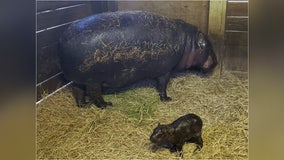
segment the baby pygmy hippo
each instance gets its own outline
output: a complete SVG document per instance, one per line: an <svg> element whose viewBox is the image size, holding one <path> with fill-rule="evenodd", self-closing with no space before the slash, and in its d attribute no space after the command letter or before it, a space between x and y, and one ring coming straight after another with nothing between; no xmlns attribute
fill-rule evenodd
<svg viewBox="0 0 284 160"><path fill-rule="evenodd" d="M181 117L176 120L170 124L166 125L162 125L159 123L157 127L154 130L151 136L150 137L150 141L155 145L159 147L163 147L167 148L172 152L178 152L182 151L182 147L186 142L191 143L197 143L197 148L193 151L200 150L203 146L203 141L201 135L202 125L202 121L200 117L194 114L188 114L186 115Z"/></svg>

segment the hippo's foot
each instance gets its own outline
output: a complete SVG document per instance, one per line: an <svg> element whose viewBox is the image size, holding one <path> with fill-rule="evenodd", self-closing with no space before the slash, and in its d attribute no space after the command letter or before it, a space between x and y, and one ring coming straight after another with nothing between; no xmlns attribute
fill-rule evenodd
<svg viewBox="0 0 284 160"><path fill-rule="evenodd" d="M170 148L170 152L172 153L174 152L178 155L176 156L183 158L183 153L182 146L180 145L174 145Z"/></svg>
<svg viewBox="0 0 284 160"><path fill-rule="evenodd" d="M170 76L170 72L167 73L157 78L157 88L160 98L160 100L164 102L170 101L173 100L169 97L167 95L166 91L167 85L169 81Z"/></svg>
<svg viewBox="0 0 284 160"><path fill-rule="evenodd" d="M85 86L83 84L73 83L72 88L72 93L75 99L77 106L82 108L86 108L90 106L91 104L86 102L86 93Z"/></svg>
<svg viewBox="0 0 284 160"><path fill-rule="evenodd" d="M189 143L195 143L196 145L196 149L194 150L194 154L196 151L200 151L202 149L203 145L203 140L201 136L197 136L199 137L194 137L187 141Z"/></svg>
<svg viewBox="0 0 284 160"><path fill-rule="evenodd" d="M86 108L90 107L91 103L81 102L77 102L77 106L81 108Z"/></svg>
<svg viewBox="0 0 284 160"><path fill-rule="evenodd" d="M167 102L172 100L172 98L167 96L160 95L160 100L164 102Z"/></svg>
<svg viewBox="0 0 284 160"><path fill-rule="evenodd" d="M183 151L177 151L177 156L181 158L183 158Z"/></svg>
<svg viewBox="0 0 284 160"><path fill-rule="evenodd" d="M203 145L202 141L201 143L197 143L197 145L194 151L194 153L201 150L203 146Z"/></svg>
<svg viewBox="0 0 284 160"><path fill-rule="evenodd" d="M151 149L152 152L156 152L157 150L161 148L161 146L154 144L152 144L150 149Z"/></svg>
<svg viewBox="0 0 284 160"><path fill-rule="evenodd" d="M170 148L169 149L171 153L177 152L177 148L176 147L172 147Z"/></svg>
<svg viewBox="0 0 284 160"><path fill-rule="evenodd" d="M197 146L193 152L193 153L197 153L196 152L201 150L202 147L198 145Z"/></svg>
<svg viewBox="0 0 284 160"><path fill-rule="evenodd" d="M98 108L102 108L103 109L107 107L108 106L112 106L112 103L111 102L99 101L95 101L94 103Z"/></svg>
<svg viewBox="0 0 284 160"><path fill-rule="evenodd" d="M91 103L90 103L84 99L86 98L82 96L83 97L76 97L76 103L78 107L83 108L87 108L91 106Z"/></svg>

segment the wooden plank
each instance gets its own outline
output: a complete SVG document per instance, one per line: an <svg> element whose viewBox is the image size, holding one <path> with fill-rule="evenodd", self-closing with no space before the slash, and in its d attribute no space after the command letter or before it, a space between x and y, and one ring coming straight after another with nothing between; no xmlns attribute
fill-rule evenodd
<svg viewBox="0 0 284 160"><path fill-rule="evenodd" d="M39 48L37 51L37 82L39 82L39 83L50 77L59 72L61 72L61 68L60 61L58 56L59 52L58 43L54 43L53 45L47 46L43 48Z"/></svg>
<svg viewBox="0 0 284 160"><path fill-rule="evenodd" d="M209 37L211 42L212 42L212 46L214 51L216 55L217 61L218 62L213 74L218 74L220 75L222 71L221 60L222 62L223 55L225 52L225 48L224 41L218 41L214 40Z"/></svg>
<svg viewBox="0 0 284 160"><path fill-rule="evenodd" d="M248 79L249 76L248 71L229 71L230 73L236 76L240 79L244 79L242 80Z"/></svg>
<svg viewBox="0 0 284 160"><path fill-rule="evenodd" d="M226 32L225 35L225 44L228 45L248 45L248 32Z"/></svg>
<svg viewBox="0 0 284 160"><path fill-rule="evenodd" d="M98 13L106 12L108 11L108 1L90 1L92 2L88 2L91 4L93 12L93 14ZM110 4L111 2L111 1L109 2Z"/></svg>
<svg viewBox="0 0 284 160"><path fill-rule="evenodd" d="M37 101L41 99L47 95L55 91L55 90L68 83L69 81L65 79L63 74L61 73L58 74L50 79L46 81L45 82L38 85L37 84L36 90L37 88Z"/></svg>
<svg viewBox="0 0 284 160"><path fill-rule="evenodd" d="M73 5L82 4L82 1L37 1L36 4L37 5L36 8L37 12L41 12L49 10L55 10L55 9L69 6Z"/></svg>
<svg viewBox="0 0 284 160"><path fill-rule="evenodd" d="M37 47L40 48L45 46L51 43L58 42L59 38L64 30L69 26L71 22L66 22L68 23L62 23L59 25L51 28L47 30L42 31L42 30L37 32ZM91 6L92 10L87 16L97 13L102 12L100 11L105 10L108 8L98 9L99 8L100 8L97 2L89 2Z"/></svg>
<svg viewBox="0 0 284 160"><path fill-rule="evenodd" d="M43 95L47 95L53 92L57 89L69 82L64 77L62 73L58 55L59 53L59 39L64 30L75 20L91 15L102 12L107 11L109 2L103 1L81 1L75 2L40 2L44 7L37 8L39 12L37 13L38 31L36 32L37 38L37 100L41 99ZM81 5L69 7L71 5L81 4L83 3L86 5ZM66 8L59 8L61 7L68 7Z"/></svg>
<svg viewBox="0 0 284 160"><path fill-rule="evenodd" d="M59 39L62 34L67 28L70 24L68 24L52 29L48 30L43 32L37 33L37 48L40 49L43 47L47 46L51 44L59 42Z"/></svg>
<svg viewBox="0 0 284 160"><path fill-rule="evenodd" d="M181 19L191 24L198 26L202 32L207 33L208 29L208 15L209 1L156 1L118 1L118 10L140 10L152 12L171 18L176 18Z"/></svg>
<svg viewBox="0 0 284 160"><path fill-rule="evenodd" d="M248 31L248 18L227 18L226 23L226 30L230 30L243 31Z"/></svg>
<svg viewBox="0 0 284 160"><path fill-rule="evenodd" d="M109 11L113 12L118 10L118 2L116 1L107 1L107 5L108 11Z"/></svg>
<svg viewBox="0 0 284 160"><path fill-rule="evenodd" d="M248 46L244 45L238 45L240 46L234 45L226 45L225 53L222 62L223 70L230 71L235 71L247 72L248 70Z"/></svg>
<svg viewBox="0 0 284 160"><path fill-rule="evenodd" d="M79 19L80 19L93 14L91 5L83 4L78 4L80 5L70 8L68 8L60 10L56 10L46 13L44 13L37 15L37 31L50 27L73 21Z"/></svg>
<svg viewBox="0 0 284 160"><path fill-rule="evenodd" d="M246 3L248 3L248 0L228 0L228 2L237 3L241 2Z"/></svg>
<svg viewBox="0 0 284 160"><path fill-rule="evenodd" d="M228 2L227 7L227 16L248 16L248 3L236 3Z"/></svg>
<svg viewBox="0 0 284 160"><path fill-rule="evenodd" d="M226 11L227 2L225 1L210 1L209 16L208 34L215 39L220 39L221 42L224 38L225 27Z"/></svg>

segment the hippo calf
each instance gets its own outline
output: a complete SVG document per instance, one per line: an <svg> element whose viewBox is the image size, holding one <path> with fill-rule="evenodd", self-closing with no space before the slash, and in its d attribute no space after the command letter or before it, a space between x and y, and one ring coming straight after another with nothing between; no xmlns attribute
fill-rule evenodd
<svg viewBox="0 0 284 160"><path fill-rule="evenodd" d="M168 148L171 152L178 152L182 151L182 147L186 142L191 143L196 143L198 147L194 150L200 150L203 146L203 141L201 136L202 132L202 121L200 117L194 114L188 114L179 118L170 124L166 125L162 125L159 123L157 127L154 130L151 136L150 137L150 141L154 144L154 148L156 148L156 146ZM182 156L182 152L181 155L179 156Z"/></svg>
<svg viewBox="0 0 284 160"><path fill-rule="evenodd" d="M60 47L61 51L59 55L63 72L66 79L73 81L73 92L78 106L85 106L92 103L99 107L103 108L113 103L105 102L102 96L102 89L115 89L125 87L141 80L150 79L157 79L157 89L161 101L168 101L172 99L167 96L166 88L172 73L194 68L199 70L204 73L208 73L216 66L217 62L211 43L205 35L199 31L197 27L178 19L172 19L152 13L141 11L125 11L123 12L114 12L97 14L84 18L73 23L66 29L60 39ZM91 100L88 104L85 99L86 95Z"/></svg>

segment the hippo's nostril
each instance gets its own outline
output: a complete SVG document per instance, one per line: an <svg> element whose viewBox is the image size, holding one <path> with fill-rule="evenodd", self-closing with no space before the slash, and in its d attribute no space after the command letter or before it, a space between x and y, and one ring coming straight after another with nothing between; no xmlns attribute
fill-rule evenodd
<svg viewBox="0 0 284 160"><path fill-rule="evenodd" d="M212 57L210 55L205 62L202 67L204 69L208 69L212 67L213 63Z"/></svg>

